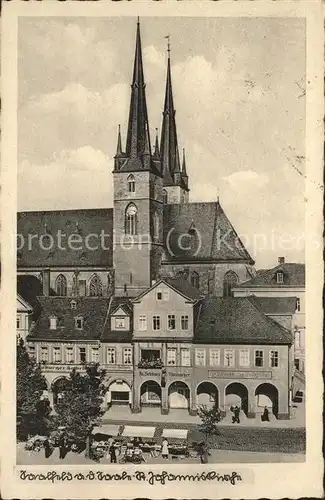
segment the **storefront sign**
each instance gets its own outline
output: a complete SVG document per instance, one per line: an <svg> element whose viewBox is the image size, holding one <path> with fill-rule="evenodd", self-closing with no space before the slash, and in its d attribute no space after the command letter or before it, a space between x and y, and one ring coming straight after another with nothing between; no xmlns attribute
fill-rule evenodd
<svg viewBox="0 0 325 500"><path fill-rule="evenodd" d="M272 377L272 372L268 371L269 372L255 371L233 371L219 370L215 370L213 371L209 371L209 378L221 378L250 379L271 379Z"/></svg>
<svg viewBox="0 0 325 500"><path fill-rule="evenodd" d="M160 377L161 375L161 371L153 372L155 371L147 370L141 370L140 372L139 370L139 375L142 376L147 376Z"/></svg>
<svg viewBox="0 0 325 500"><path fill-rule="evenodd" d="M178 377L185 378L190 377L191 374L190 373L182 372L174 372L170 371L172 372L168 372L168 376L172 377L176 377L180 378Z"/></svg>

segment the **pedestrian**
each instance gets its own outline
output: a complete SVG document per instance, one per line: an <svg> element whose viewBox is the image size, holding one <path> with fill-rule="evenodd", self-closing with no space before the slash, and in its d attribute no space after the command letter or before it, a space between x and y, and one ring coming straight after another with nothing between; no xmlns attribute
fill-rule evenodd
<svg viewBox="0 0 325 500"><path fill-rule="evenodd" d="M232 423L236 423L235 422L234 407L232 406L231 405L230 410L233 414L232 417Z"/></svg>
<svg viewBox="0 0 325 500"><path fill-rule="evenodd" d="M201 442L199 446L199 450L200 458L201 463L204 464L208 463L209 459L209 457L211 454L208 447L207 443L203 442Z"/></svg>
<svg viewBox="0 0 325 500"><path fill-rule="evenodd" d="M261 420L263 421L267 421L267 422L271 421L269 419L269 411L267 407L265 406L263 414L262 413Z"/></svg>
<svg viewBox="0 0 325 500"><path fill-rule="evenodd" d="M62 433L59 439L59 458L62 459L65 457L66 453L66 443L65 438L63 434Z"/></svg>
<svg viewBox="0 0 325 500"><path fill-rule="evenodd" d="M111 445L109 450L110 456L110 462L113 463L117 463L116 454L116 450L114 444L116 443L113 441Z"/></svg>
<svg viewBox="0 0 325 500"><path fill-rule="evenodd" d="M168 446L168 442L166 438L165 438L162 443L162 458L167 459L168 459L169 451Z"/></svg>
<svg viewBox="0 0 325 500"><path fill-rule="evenodd" d="M45 458L49 458L51 454L52 450L52 448L48 438L46 438L43 444L44 449L45 453Z"/></svg>
<svg viewBox="0 0 325 500"><path fill-rule="evenodd" d="M240 421L240 409L237 405L234 409L234 423L238 423L239 425Z"/></svg>

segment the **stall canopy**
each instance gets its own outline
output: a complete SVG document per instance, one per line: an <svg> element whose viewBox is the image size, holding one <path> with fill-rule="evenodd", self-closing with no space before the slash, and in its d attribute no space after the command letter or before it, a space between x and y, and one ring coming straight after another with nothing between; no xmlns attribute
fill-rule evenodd
<svg viewBox="0 0 325 500"><path fill-rule="evenodd" d="M188 430L184 429L163 429L162 437L165 438L172 438L183 439L183 440L187 439Z"/></svg>
<svg viewBox="0 0 325 500"><path fill-rule="evenodd" d="M106 424L108 425L103 425L99 427L95 427L93 430L93 434L104 434L110 436L117 436L119 433L119 425L112 425Z"/></svg>
<svg viewBox="0 0 325 500"><path fill-rule="evenodd" d="M154 435L155 431L155 427L135 426L130 426L126 425L124 428L122 435L124 436L131 437L152 438Z"/></svg>

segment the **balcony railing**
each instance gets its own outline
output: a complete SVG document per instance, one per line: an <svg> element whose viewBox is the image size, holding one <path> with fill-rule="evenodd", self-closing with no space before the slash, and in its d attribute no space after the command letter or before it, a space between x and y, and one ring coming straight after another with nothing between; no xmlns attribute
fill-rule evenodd
<svg viewBox="0 0 325 500"><path fill-rule="evenodd" d="M138 368L148 369L149 368L161 368L163 367L163 363L161 359L155 359L151 360L141 359L138 364Z"/></svg>

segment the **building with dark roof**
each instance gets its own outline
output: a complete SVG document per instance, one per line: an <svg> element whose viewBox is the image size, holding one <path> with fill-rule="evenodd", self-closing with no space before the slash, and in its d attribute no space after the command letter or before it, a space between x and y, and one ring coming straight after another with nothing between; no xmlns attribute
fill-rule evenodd
<svg viewBox="0 0 325 500"><path fill-rule="evenodd" d="M18 247L17 251L18 287L23 285L35 302L35 319L27 340L30 353L41 363L51 391L56 394L63 378L68 376L73 366L83 371L86 363L98 363L106 369L107 404L129 404L132 411L137 412L147 405L159 405L165 414L171 408L186 408L194 414L200 404L218 404L224 413L234 404L239 404L245 414L251 417L267 404L278 418L288 417L290 369L291 332L263 313L259 305L245 298L233 299L235 286L256 279L253 261L225 213L218 198L213 202L190 203L190 180L187 173L185 151L181 162L174 106L170 52L168 48L166 85L160 143L157 135L152 149L147 106L139 20L137 26L129 111L125 148L118 125L117 145L113 163L114 200L112 208L23 212L18 214ZM288 270L283 266L284 282L294 283Z"/></svg>

